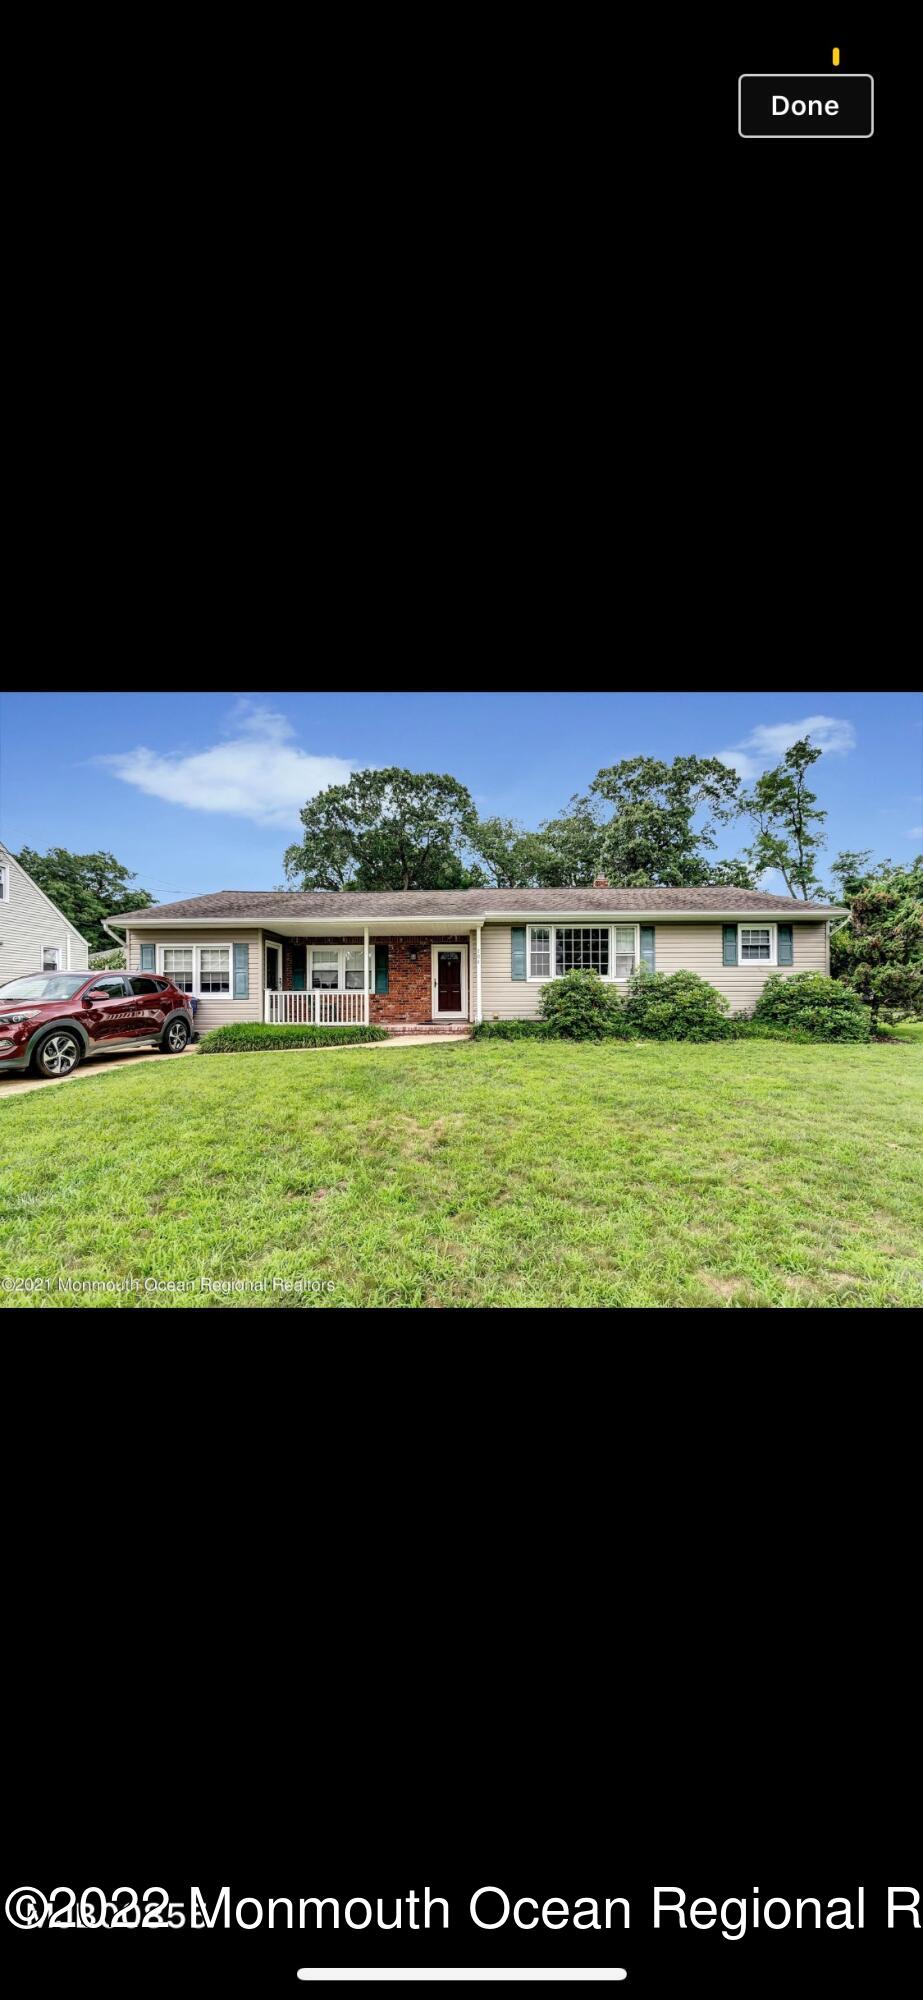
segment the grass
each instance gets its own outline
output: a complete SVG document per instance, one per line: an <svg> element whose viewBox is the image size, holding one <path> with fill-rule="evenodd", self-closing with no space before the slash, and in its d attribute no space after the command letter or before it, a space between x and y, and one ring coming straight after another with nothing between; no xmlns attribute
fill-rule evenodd
<svg viewBox="0 0 923 2000"><path fill-rule="evenodd" d="M881 1046L488 1044L241 1057L221 1063L146 1064L0 1102L4 1203L0 1274L49 1282L30 1298L86 1304L89 1294L57 1294L58 1275L99 1283L133 1280L140 1303L207 1304L225 1297L200 1291L200 1281L325 1282L332 1290L307 1301L329 1305L904 1306L923 1303L921 1243L923 1047L897 1043ZM298 1293L232 1293L230 1300L299 1304ZM120 1305L126 1294L115 1291L98 1302ZM178 1282L186 1291L144 1290Z"/></svg>

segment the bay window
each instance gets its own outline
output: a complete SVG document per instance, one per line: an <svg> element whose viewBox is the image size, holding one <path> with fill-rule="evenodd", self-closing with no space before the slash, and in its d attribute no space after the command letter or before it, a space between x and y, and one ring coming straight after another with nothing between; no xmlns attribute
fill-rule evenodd
<svg viewBox="0 0 923 2000"><path fill-rule="evenodd" d="M555 964L556 974L560 976L573 969L593 969L606 978L609 973L610 927L555 927L555 941L556 947Z"/></svg>
<svg viewBox="0 0 923 2000"><path fill-rule="evenodd" d="M548 979L551 975L551 932L549 927L531 926L530 931L529 976L533 979Z"/></svg>
<svg viewBox="0 0 923 2000"><path fill-rule="evenodd" d="M639 928L637 924L613 925L531 925L527 926L526 976L531 981L542 982L561 976L574 969L592 969L604 979L626 983L639 964Z"/></svg>
<svg viewBox="0 0 923 2000"><path fill-rule="evenodd" d="M615 977L619 980L630 978L635 968L636 958L636 927L632 925L615 927Z"/></svg>

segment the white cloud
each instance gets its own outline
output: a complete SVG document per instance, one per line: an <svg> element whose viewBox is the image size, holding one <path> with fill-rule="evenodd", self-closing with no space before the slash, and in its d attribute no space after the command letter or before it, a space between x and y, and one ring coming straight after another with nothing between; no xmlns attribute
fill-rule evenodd
<svg viewBox="0 0 923 2000"><path fill-rule="evenodd" d="M288 830L298 826L300 807L326 786L345 782L357 765L339 757L312 755L291 742L295 730L284 715L249 701L239 701L229 715L227 739L199 752L158 754L144 746L94 760L107 766L118 778L148 795L200 812L234 814L267 826Z"/></svg>
<svg viewBox="0 0 923 2000"><path fill-rule="evenodd" d="M742 780L752 780L757 776L761 767L759 761L740 748L733 748L714 753L718 760L735 769Z"/></svg>
<svg viewBox="0 0 923 2000"><path fill-rule="evenodd" d="M738 771L741 779L753 780L766 765L777 762L794 743L810 736L813 745L826 754L846 754L855 747L856 738L853 726L848 720L821 715L814 715L790 723L758 724L741 743L715 753L716 757Z"/></svg>

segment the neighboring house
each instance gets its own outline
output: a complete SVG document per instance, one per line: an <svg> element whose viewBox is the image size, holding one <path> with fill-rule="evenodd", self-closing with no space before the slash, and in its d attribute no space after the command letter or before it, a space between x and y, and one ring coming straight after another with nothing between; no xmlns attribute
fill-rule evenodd
<svg viewBox="0 0 923 2000"><path fill-rule="evenodd" d="M125 932L128 969L166 973L185 991L200 997L196 1025L200 1031L234 1020L377 1022L398 1027L535 1016L543 984L575 966L591 966L621 989L640 962L663 973L690 968L727 995L733 1013L751 1009L771 972L829 971L829 919L845 911L759 892L718 887L618 890L599 877L593 889L489 889L371 894L283 891L225 891L112 917L108 928Z"/></svg>
<svg viewBox="0 0 923 2000"><path fill-rule="evenodd" d="M0 842L0 984L14 977L46 971L88 969L88 943L23 869L6 847Z"/></svg>

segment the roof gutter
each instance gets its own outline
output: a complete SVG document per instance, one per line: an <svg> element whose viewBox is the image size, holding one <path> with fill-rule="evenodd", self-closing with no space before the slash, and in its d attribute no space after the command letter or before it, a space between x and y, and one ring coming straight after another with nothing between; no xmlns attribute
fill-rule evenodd
<svg viewBox="0 0 923 2000"><path fill-rule="evenodd" d="M439 925L457 930L479 928L486 923L531 922L625 921L666 919L688 921L737 921L797 917L810 922L850 915L846 907L830 905L806 909L800 902L792 901L759 909L701 910L655 908L598 910L555 910L546 908L475 912L379 914L357 909L355 915L337 916L291 912L230 914L221 916L173 917L154 908L132 919L112 919L127 928L155 927L225 928L241 925L274 929L279 922L307 924L329 931L341 928L351 932L364 923L390 926L393 931L405 923ZM113 936L109 919L103 925Z"/></svg>

